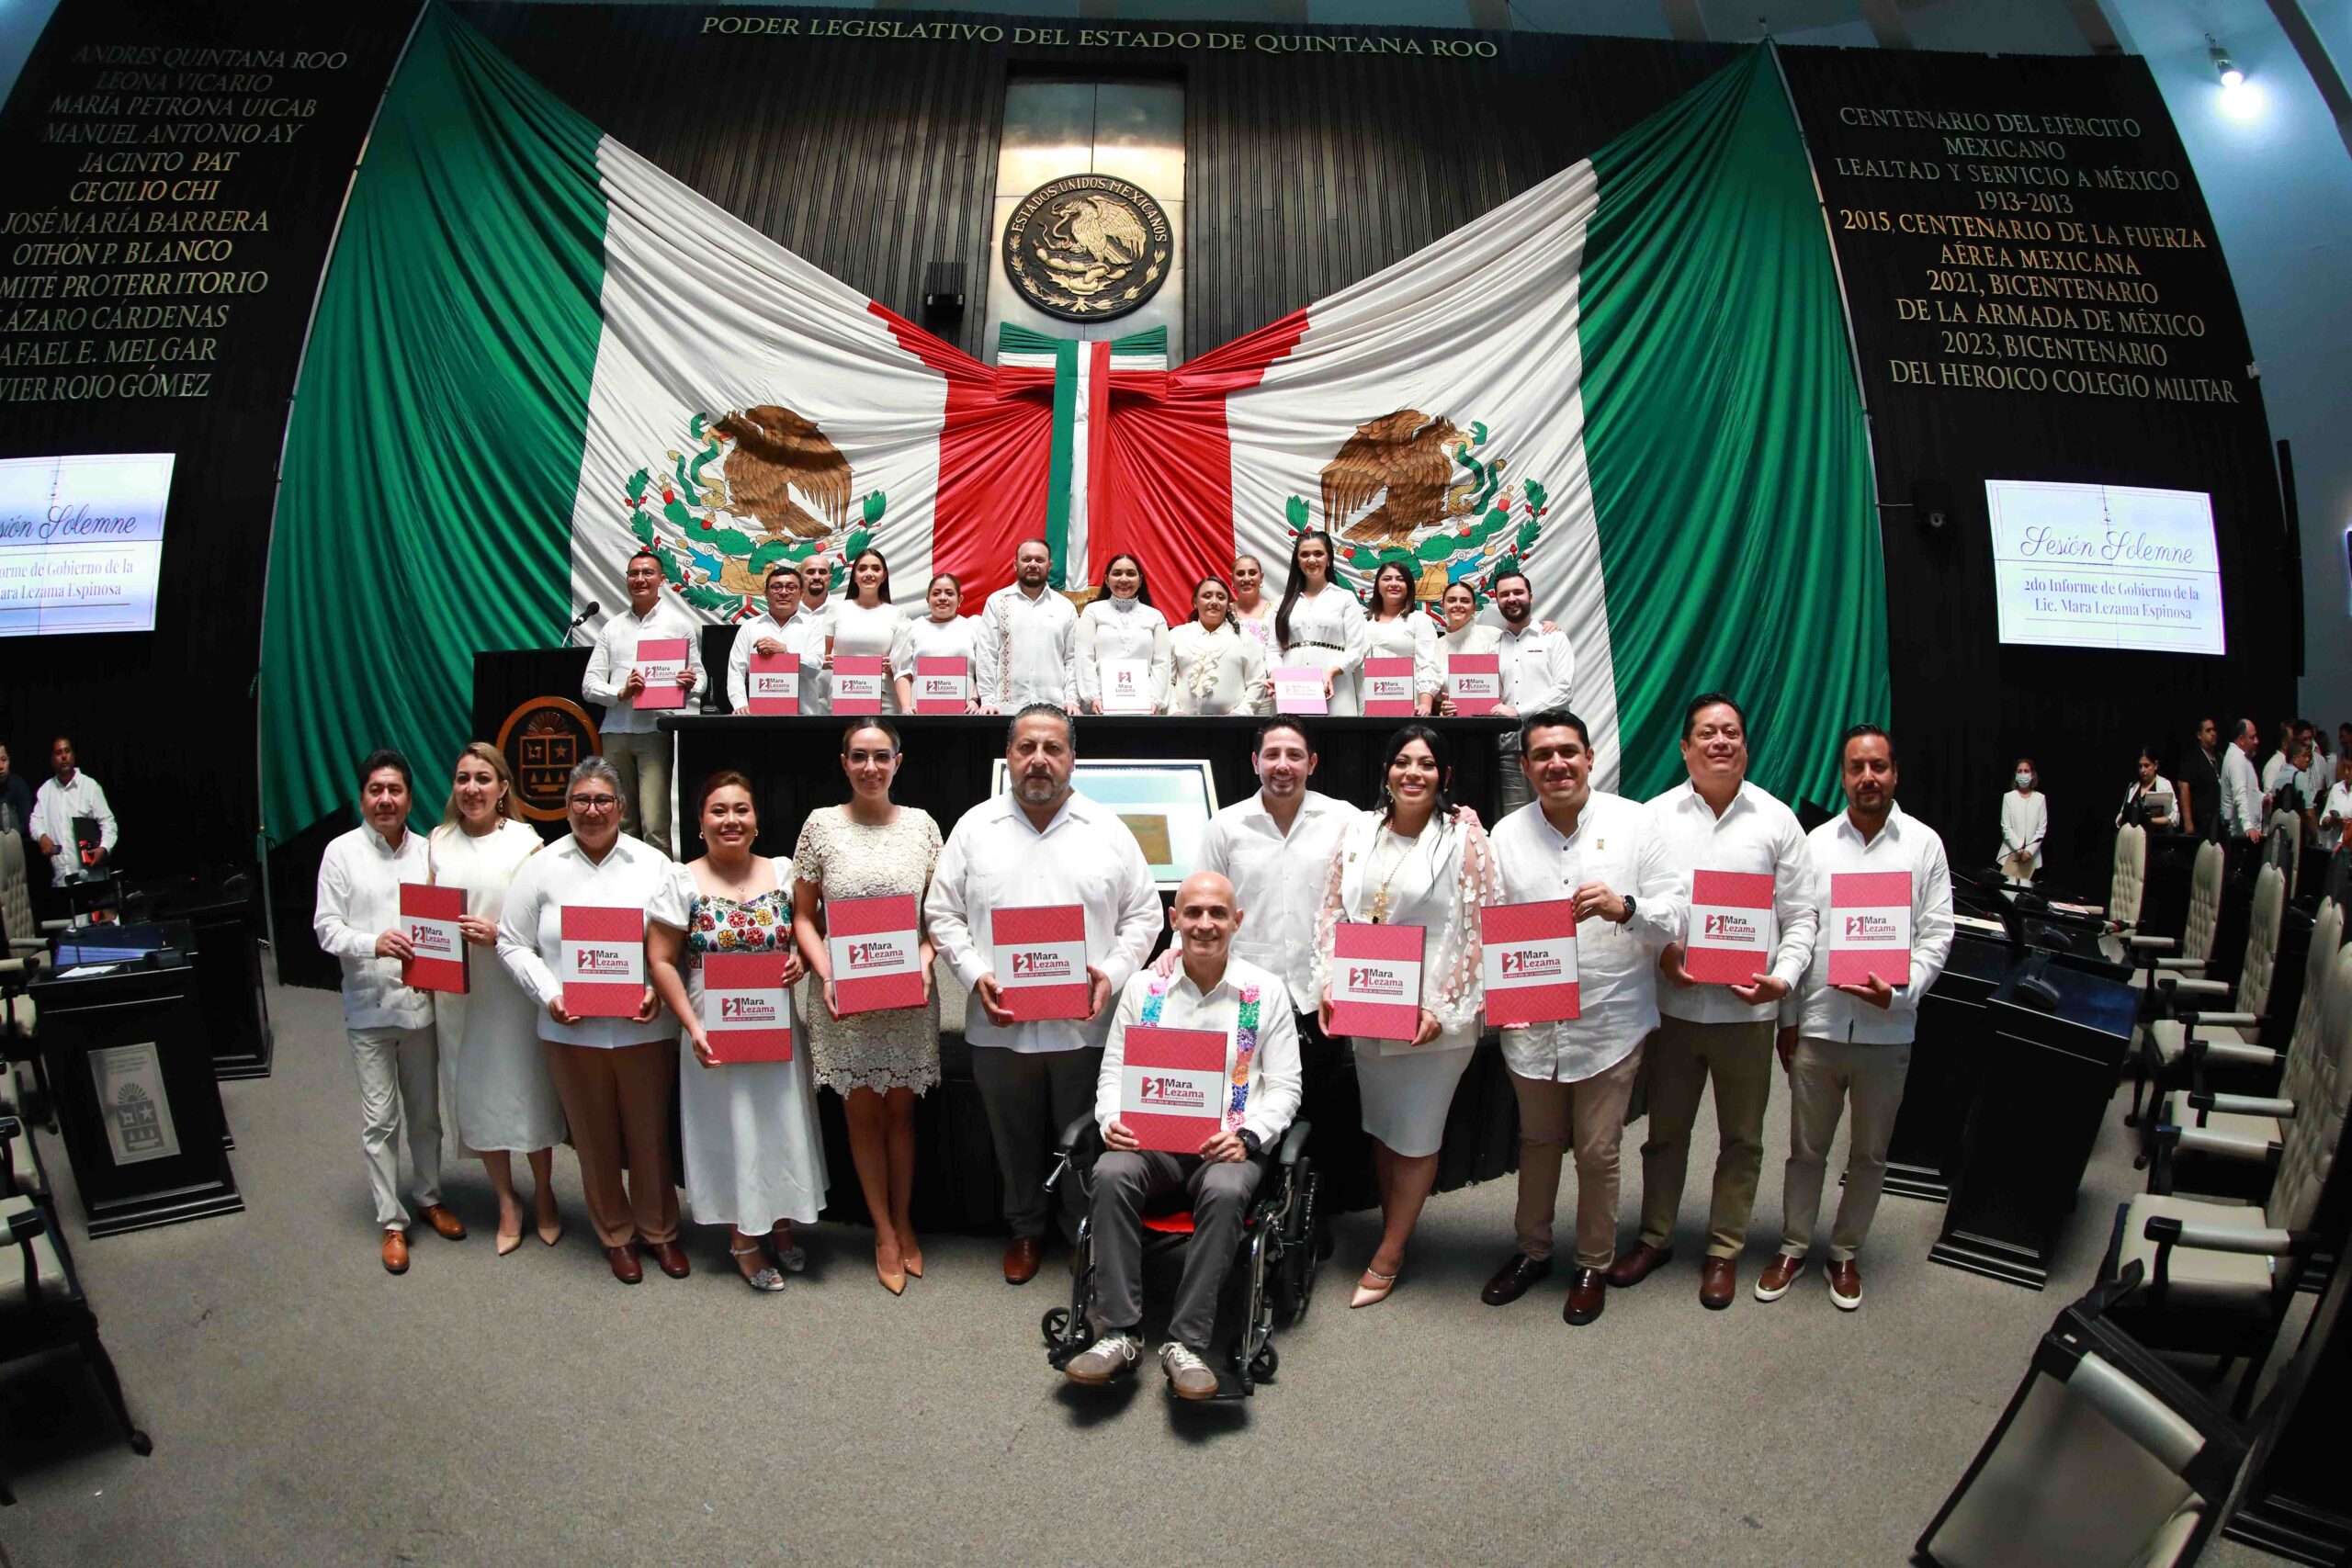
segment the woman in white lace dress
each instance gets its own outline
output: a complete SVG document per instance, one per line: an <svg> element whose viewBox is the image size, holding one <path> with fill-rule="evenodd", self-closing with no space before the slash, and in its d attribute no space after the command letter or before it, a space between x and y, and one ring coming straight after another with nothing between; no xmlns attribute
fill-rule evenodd
<svg viewBox="0 0 2352 1568"><path fill-rule="evenodd" d="M1413 687L1415 712L1425 716L1430 714L1442 680L1436 658L1438 633L1433 622L1415 604L1416 576L1402 563L1391 560L1378 568L1373 581L1373 607L1365 625L1365 658L1410 658L1413 661Z"/></svg>
<svg viewBox="0 0 2352 1568"><path fill-rule="evenodd" d="M1229 614L1229 590L1219 579L1204 578L1194 589L1193 617L1170 631L1170 683L1168 712L1173 715L1249 715L1256 713L1269 687L1269 673L1261 644L1238 629Z"/></svg>
<svg viewBox="0 0 2352 1568"><path fill-rule="evenodd" d="M954 658L965 660L965 713L978 713L975 637L977 618L960 615L962 591L960 581L952 572L934 575L926 592L927 615L902 619L892 651L890 667L899 713L916 712L915 681L921 658Z"/></svg>
<svg viewBox="0 0 2352 1568"><path fill-rule="evenodd" d="M923 1005L837 1017L831 955L822 927L820 905L842 899L910 896L919 917L943 840L936 823L925 811L895 804L889 794L904 755L898 730L887 722L869 720L851 726L842 737L842 764L853 792L846 805L812 811L804 825L795 862L794 931L810 975L802 1010L817 1082L842 1095L854 1165L875 1229L876 1277L894 1294L903 1292L907 1277L922 1277L923 1259L910 1217L914 1165L913 1100L939 1080L938 1005L932 983L933 946L926 931L919 940Z"/></svg>
<svg viewBox="0 0 2352 1568"><path fill-rule="evenodd" d="M1141 563L1134 555L1115 555L1103 570L1103 594L1087 605L1078 617L1076 631L1078 682L1084 712L1165 712L1169 684L1170 631L1165 616L1150 604ZM1130 695L1122 700L1114 686L1124 674Z"/></svg>
<svg viewBox="0 0 2352 1568"><path fill-rule="evenodd" d="M1423 930L1419 1027L1413 1041L1353 1040L1364 1131L1372 1137L1384 1233L1351 1303L1360 1308L1384 1300L1395 1283L1410 1236L1437 1175L1437 1158L1456 1086L1473 1056L1483 1002L1479 909L1502 898L1500 876L1484 831L1458 816L1449 797L1453 769L1443 736L1417 722L1400 728L1386 744L1381 802L1349 823L1330 868L1317 931L1316 981L1323 1026L1332 1035L1330 976L1338 928L1343 921L1419 926Z"/></svg>
<svg viewBox="0 0 2352 1568"><path fill-rule="evenodd" d="M860 553L848 568L848 595L830 608L831 634L827 652L827 668L830 673L836 660L844 657L877 657L886 660L881 705L886 713L900 712L888 664L903 624L899 609L891 603L888 561L879 551L870 548Z"/></svg>
<svg viewBox="0 0 2352 1568"><path fill-rule="evenodd" d="M1333 716L1358 716L1362 713L1357 677L1365 652L1365 615L1352 592L1332 581L1333 546L1328 534L1309 530L1294 546L1287 581L1274 621L1282 667L1313 667L1324 671L1327 710Z"/></svg>

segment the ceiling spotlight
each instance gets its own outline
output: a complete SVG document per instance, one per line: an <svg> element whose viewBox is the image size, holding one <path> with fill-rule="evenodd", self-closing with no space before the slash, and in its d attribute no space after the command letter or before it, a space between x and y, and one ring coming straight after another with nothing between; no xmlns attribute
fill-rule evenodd
<svg viewBox="0 0 2352 1568"><path fill-rule="evenodd" d="M2209 55L2223 87L2227 89L2234 89L2244 85L2246 74L2235 63L2226 50L2208 34Z"/></svg>

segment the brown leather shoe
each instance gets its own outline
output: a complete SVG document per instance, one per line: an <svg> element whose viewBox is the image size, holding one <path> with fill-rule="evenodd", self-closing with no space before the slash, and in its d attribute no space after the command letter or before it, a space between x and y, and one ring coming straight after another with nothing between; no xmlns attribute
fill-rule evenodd
<svg viewBox="0 0 2352 1568"><path fill-rule="evenodd" d="M453 1213L444 1206L436 1204L424 1208L420 1214L441 1237L453 1241L464 1239L468 1234L466 1226Z"/></svg>
<svg viewBox="0 0 2352 1568"><path fill-rule="evenodd" d="M381 1256L382 1265L388 1272L396 1275L404 1274L409 1267L409 1255L404 1232L394 1229L387 1229L382 1233Z"/></svg>
<svg viewBox="0 0 2352 1568"><path fill-rule="evenodd" d="M1606 1298L1606 1278L1603 1270L1579 1267L1573 1275L1569 1293L1564 1307L1564 1321L1572 1325L1584 1325L1596 1320L1604 1312Z"/></svg>
<svg viewBox="0 0 2352 1568"><path fill-rule="evenodd" d="M1660 1248L1642 1242L1631 1252L1618 1258L1606 1272L1607 1284L1618 1288L1630 1288L1639 1283L1655 1270L1673 1258L1672 1247Z"/></svg>
<svg viewBox="0 0 2352 1568"><path fill-rule="evenodd" d="M672 1279L683 1279L691 1275L690 1260L682 1247L673 1240L648 1244L649 1249L663 1273Z"/></svg>
<svg viewBox="0 0 2352 1568"><path fill-rule="evenodd" d="M1703 1262L1700 1297L1702 1306L1710 1310L1723 1310L1730 1304L1736 1292L1737 1262L1736 1258L1710 1257Z"/></svg>
<svg viewBox="0 0 2352 1568"><path fill-rule="evenodd" d="M1481 1299L1487 1305L1498 1306L1515 1302L1529 1289L1550 1274L1552 1267L1549 1259L1535 1259L1516 1252L1487 1283L1481 1291Z"/></svg>
<svg viewBox="0 0 2352 1568"><path fill-rule="evenodd" d="M1834 1304L1842 1311L1858 1310L1861 1300L1861 1281L1855 1260L1830 1260L1826 1269L1828 1289Z"/></svg>
<svg viewBox="0 0 2352 1568"><path fill-rule="evenodd" d="M1007 1283L1015 1285L1025 1284L1037 1274L1041 1262L1041 1246L1039 1238L1032 1236L1015 1236L1007 1243L1003 1257L1003 1273Z"/></svg>
<svg viewBox="0 0 2352 1568"><path fill-rule="evenodd" d="M1761 1273L1754 1288L1754 1294L1760 1303L1778 1300L1804 1271L1805 1258L1777 1252Z"/></svg>
<svg viewBox="0 0 2352 1568"><path fill-rule="evenodd" d="M616 1279L626 1284L636 1284L642 1280L641 1268L638 1261L633 1246L624 1245L606 1248L609 1265Z"/></svg>

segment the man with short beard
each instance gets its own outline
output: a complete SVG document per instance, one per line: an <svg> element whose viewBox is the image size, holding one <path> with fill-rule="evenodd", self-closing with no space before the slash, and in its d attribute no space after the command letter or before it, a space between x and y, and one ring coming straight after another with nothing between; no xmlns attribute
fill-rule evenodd
<svg viewBox="0 0 2352 1568"><path fill-rule="evenodd" d="M1567 633L1551 623L1533 620L1532 582L1523 572L1514 569L1498 575L1491 586L1495 606L1504 624L1495 649L1501 675L1502 701L1497 711L1508 715L1523 715L1544 710L1566 710L1570 707L1575 669L1574 652ZM1517 737L1508 734L1498 737L1502 806L1506 813L1527 805L1532 797L1526 774L1521 770Z"/></svg>
<svg viewBox="0 0 2352 1568"><path fill-rule="evenodd" d="M1035 538L1023 541L1016 548L1014 582L987 596L975 637L975 677L983 712L1010 712L1029 705L1051 705L1074 713L1077 708L1077 614L1068 598L1046 588L1052 556L1046 541Z"/></svg>
<svg viewBox="0 0 2352 1568"><path fill-rule="evenodd" d="M1011 723L1007 742L1008 792L966 811L941 849L924 908L937 951L969 991L965 1029L1002 1179L1004 1212L1013 1232L1002 1262L1008 1283L1023 1284L1037 1271L1050 1207L1043 1184L1057 1134L1093 1105L1097 1068L1108 1031L1110 1003L1148 953L1163 921L1151 871L1133 833L1117 815L1073 792L1074 720L1056 705L1040 703L1023 707ZM1072 905L1083 911L1090 995L1087 1019L1017 1022L1004 1004L995 970L991 917L1000 909ZM1061 1220L1066 1237L1074 1236L1078 1208L1075 1182L1062 1188Z"/></svg>

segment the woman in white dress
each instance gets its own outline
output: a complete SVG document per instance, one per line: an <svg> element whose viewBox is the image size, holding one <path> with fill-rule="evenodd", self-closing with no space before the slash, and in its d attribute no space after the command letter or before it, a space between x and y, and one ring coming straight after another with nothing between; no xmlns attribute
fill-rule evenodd
<svg viewBox="0 0 2352 1568"><path fill-rule="evenodd" d="M1112 558L1103 573L1103 592L1080 614L1076 626L1078 681L1084 712L1164 712L1169 686L1170 634L1165 616L1150 604L1141 562L1135 556L1124 553ZM1134 682L1135 701L1124 706L1112 694L1112 685L1122 673Z"/></svg>
<svg viewBox="0 0 2352 1568"><path fill-rule="evenodd" d="M1351 592L1332 582L1333 545L1328 534L1309 530L1294 546L1287 581L1274 619L1281 667L1314 667L1323 670L1328 713L1336 716L1362 716L1357 677L1364 653L1366 625L1363 607Z"/></svg>
<svg viewBox="0 0 2352 1568"><path fill-rule="evenodd" d="M1410 1236L1437 1175L1437 1158L1456 1085L1472 1058L1483 1000L1479 910L1503 897L1499 872L1484 831L1461 815L1449 797L1453 769L1444 738L1426 724L1402 727L1386 743L1380 804L1350 821L1331 864L1317 929L1316 983L1323 1029L1333 1036L1331 971L1338 929L1343 921L1419 926L1423 930L1420 1024L1412 1043L1361 1039L1353 1042L1364 1130L1374 1140L1374 1168L1383 1215L1383 1235L1355 1291L1351 1306L1367 1306L1386 1298L1396 1280Z"/></svg>
<svg viewBox="0 0 2352 1568"><path fill-rule="evenodd" d="M1258 558L1247 553L1238 556L1232 569L1232 596L1231 615L1238 631L1260 643L1269 672L1277 665L1280 646L1273 630L1274 604L1263 596L1263 568ZM1271 684L1256 711L1261 714L1272 714Z"/></svg>
<svg viewBox="0 0 2352 1568"><path fill-rule="evenodd" d="M1499 647L1501 629L1476 622L1480 603L1476 590L1466 581L1451 582L1441 595L1440 607L1446 628L1438 637L1434 654L1441 682L1435 707L1440 715L1452 716L1455 710L1445 682L1452 657L1494 654Z"/></svg>
<svg viewBox="0 0 2352 1568"><path fill-rule="evenodd" d="M730 770L705 782L698 810L707 855L676 868L649 906L648 954L651 984L684 1028L679 1055L679 1105L684 1186L691 1214L700 1224L731 1225L730 1249L740 1274L755 1292L782 1290L781 1269L798 1273L807 1264L792 1225L814 1221L823 1204L827 1176L806 1048L795 1049L789 1061L718 1064L703 1021L703 958L711 953L784 952L786 987L796 986L805 970L792 938L788 862L752 854L759 826L748 779ZM774 1251L774 1266L762 1255L763 1241Z"/></svg>
<svg viewBox="0 0 2352 1568"><path fill-rule="evenodd" d="M455 1126L462 1145L481 1157L499 1201L496 1253L506 1256L520 1245L523 1212L513 1180L511 1154L524 1152L533 1177L536 1233L549 1247L560 1240L561 1226L551 1182L552 1148L567 1133L561 1105L537 1037L537 1007L493 956L468 964L466 994L435 994L435 1028L444 1074L454 1070ZM428 857L434 885L465 891L467 911L458 923L466 945L494 951L506 890L514 874L542 845L537 833L521 820L509 765L496 746L474 741L459 753L444 820L429 836Z"/></svg>
<svg viewBox="0 0 2352 1568"><path fill-rule="evenodd" d="M918 660L924 658L959 658L965 660L966 713L978 713L978 705L974 682L976 618L959 615L962 594L960 581L952 573L940 573L932 580L926 592L927 615L901 620L890 663L899 712L910 714L916 710L915 679Z"/></svg>
<svg viewBox="0 0 2352 1568"><path fill-rule="evenodd" d="M1241 632L1231 618L1229 590L1219 579L1204 578L1194 589L1193 616L1170 632L1170 679L1168 712L1174 715L1254 715L1271 686L1263 649L1255 638Z"/></svg>
<svg viewBox="0 0 2352 1568"><path fill-rule="evenodd" d="M880 551L870 548L860 553L848 567L849 594L829 610L831 624L826 660L829 673L841 657L876 657L886 660L881 705L885 713L899 712L894 682L888 679L889 664L902 623L899 610L891 602L888 562Z"/></svg>
<svg viewBox="0 0 2352 1568"><path fill-rule="evenodd" d="M2168 829L2175 825L2177 797L2172 782L2163 777L2154 747L2143 747L2139 753L2134 779L2127 790L2115 821L2118 828L2132 820L2140 820L2152 829ZM2147 798L2153 795L2167 797L2162 808Z"/></svg>
<svg viewBox="0 0 2352 1568"><path fill-rule="evenodd" d="M2013 789L2004 795L2000 812L2002 873L2010 880L2019 884L2030 883L2042 863L2041 846L2049 827L2046 800L2038 790L2038 771L2030 757L2021 757L2017 761L2013 773Z"/></svg>
<svg viewBox="0 0 2352 1568"><path fill-rule="evenodd" d="M898 730L883 720L852 724L842 737L842 764L853 792L847 805L813 811L804 823L794 862L794 931L810 976L803 1010L816 1082L842 1095L860 1187L876 1230L876 1271L883 1288L900 1295L908 1277L922 1278L924 1261L910 1219L914 1163L913 1102L939 1080L938 1004L932 985L934 948L927 934L919 937L917 956L923 979L922 1005L837 1016L831 954L820 919L820 904L873 897L912 897L919 916L942 845L939 826L924 810L896 805L889 795L904 755Z"/></svg>
<svg viewBox="0 0 2352 1568"><path fill-rule="evenodd" d="M1435 625L1415 604L1416 575L1400 562L1391 560L1377 568L1373 581L1373 608L1366 620L1366 658L1410 658L1413 661L1414 712L1425 716L1431 714L1442 682L1436 653L1438 635Z"/></svg>

